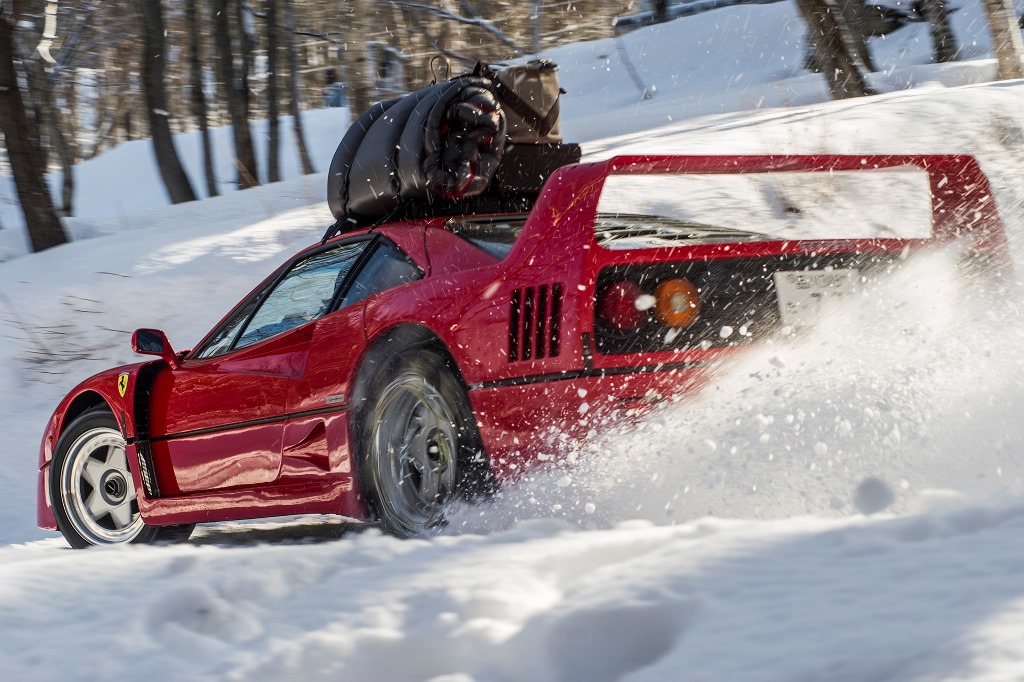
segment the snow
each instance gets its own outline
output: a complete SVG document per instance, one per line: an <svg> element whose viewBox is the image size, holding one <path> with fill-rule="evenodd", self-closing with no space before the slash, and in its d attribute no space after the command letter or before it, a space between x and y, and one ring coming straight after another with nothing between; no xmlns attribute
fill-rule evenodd
<svg viewBox="0 0 1024 682"><path fill-rule="evenodd" d="M162 327L177 348L192 345L246 292L296 249L318 240L331 217L324 200L325 175L297 177L294 150L287 148L285 182L178 206L168 206L144 141L122 146L80 166L73 244L28 256L6 177L0 183L0 409L5 437L0 480L0 676L9 680L124 679L142 672L153 679L502 681L507 680L1016 680L1024 678L1024 396L1024 301L1018 281L964 282L954 275L955 252L923 257L828 316L814 333L749 353L716 376L710 390L660 411L634 429L596 431L587 443L543 442L544 467L490 502L456 510L447 534L402 542L341 519L314 517L207 525L187 545L70 552L61 538L34 528L37 441L53 406L70 387L96 370L134 360L127 339L135 327ZM952 18L969 60L932 66L923 26L914 26L872 43L881 70L871 81L885 95L829 103L821 77L799 71L803 31L790 3L718 10L627 35L552 51L565 89L563 131L595 159L619 153L972 153L990 178L1018 266L1024 253L1024 83L997 82L981 8L965 0ZM344 110L327 109L306 116L316 167L323 172L349 118ZM655 95L643 101L621 62L624 50ZM197 139L188 134L177 141L198 187ZM230 183L227 130L217 130L219 178Z"/></svg>

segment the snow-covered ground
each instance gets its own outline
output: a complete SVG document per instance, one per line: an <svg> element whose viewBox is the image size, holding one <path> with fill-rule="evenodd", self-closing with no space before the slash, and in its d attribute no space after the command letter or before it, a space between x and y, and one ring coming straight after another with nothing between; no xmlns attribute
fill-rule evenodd
<svg viewBox="0 0 1024 682"><path fill-rule="evenodd" d="M837 313L799 345L764 348L721 372L710 392L658 414L637 429L584 443L485 507L459 509L447 537L402 542L333 518L304 518L204 527L188 545L71 552L61 539L34 528L36 443L52 407L79 379L108 366L130 361L129 332L144 325L164 328L177 348L192 345L235 301L294 250L318 239L329 220L323 173L286 182L184 205L167 207L146 143L136 141L81 166L74 244L26 256L15 205L0 198L0 420L5 436L0 469L0 678L14 680L99 679L428 680L454 682L505 680L1021 680L1024 674L1024 299L1017 281L986 290L958 282L944 253L921 259L858 306ZM962 0L953 24L970 60L932 67L924 27L910 27L872 44L881 69L872 82L886 95L828 103L821 77L800 72L802 28L789 3L721 10L609 40L554 51L565 89L563 131L594 158L625 152L692 153L973 153L990 177L1020 270L1024 252L1024 83L986 83L995 73L983 16L977 5ZM342 109L307 116L318 170L325 169L348 118ZM624 52L655 96L643 101L622 63ZM180 145L192 169L198 168L194 136L184 136ZM229 182L226 133L221 130L220 178Z"/></svg>

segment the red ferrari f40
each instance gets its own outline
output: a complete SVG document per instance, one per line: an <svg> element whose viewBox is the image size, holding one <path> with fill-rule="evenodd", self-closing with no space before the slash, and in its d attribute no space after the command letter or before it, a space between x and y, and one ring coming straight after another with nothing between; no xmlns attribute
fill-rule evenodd
<svg viewBox="0 0 1024 682"><path fill-rule="evenodd" d="M659 402L684 396L708 380L708 369L761 342L807 328L827 307L904 262L910 252L938 247L957 249L966 267L997 273L1008 266L1006 238L988 182L974 159L966 156L629 156L562 167L550 177L529 212L415 216L362 227L317 244L291 257L234 307L192 350L177 352L160 330L140 329L132 336L133 349L151 359L99 373L75 387L57 407L45 428L38 461L38 524L61 532L73 547L186 538L197 523L315 512L375 521L396 536L415 536L444 525L446 505L454 499L486 495L532 467L541 442L552 432L582 437L597 425L635 417Z"/></svg>

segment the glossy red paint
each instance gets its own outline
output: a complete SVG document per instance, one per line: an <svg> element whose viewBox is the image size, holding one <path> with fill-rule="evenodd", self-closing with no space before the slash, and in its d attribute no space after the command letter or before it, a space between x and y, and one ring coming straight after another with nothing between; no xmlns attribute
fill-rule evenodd
<svg viewBox="0 0 1024 682"><path fill-rule="evenodd" d="M399 327L414 326L436 337L454 359L476 417L491 465L499 480L512 480L533 466L537 454L555 454L564 439L583 438L614 424L629 424L658 403L687 397L713 378L713 368L742 348L698 348L604 355L594 350L594 303L600 271L609 267L688 261L725 262L764 256L860 252L901 253L959 239L965 258L978 256L998 267L1010 267L1006 238L987 180L971 156L631 156L562 168L549 179L519 238L502 260L490 255L446 230L444 218L391 223L372 230L393 242L423 270L424 278L388 290L250 347L205 360L186 356L177 368L162 362L150 385L137 386L144 363L107 371L80 384L61 402L47 426L39 456L39 525L54 528L45 485L54 443L81 406L105 402L124 425L141 513L153 525L250 518L308 512L364 516L352 443L351 398L367 351ZM928 172L934 220L933 238L748 242L611 250L597 244L593 227L602 185L610 174L821 172L914 166ZM541 307L558 328L517 329L513 315L517 302ZM161 497L148 497L139 472L137 436L150 446ZM130 375L125 397L120 397L116 381L122 371ZM270 275L273 280L297 258L321 247L317 244ZM135 414L137 388L140 396L144 414ZM367 229L335 240L371 233Z"/></svg>
<svg viewBox="0 0 1024 682"><path fill-rule="evenodd" d="M366 511L350 480L341 482L288 483L276 486L233 490L158 499L140 498L140 512L149 525L167 525L248 519L299 514L336 514L353 518L364 518Z"/></svg>
<svg viewBox="0 0 1024 682"><path fill-rule="evenodd" d="M304 375L309 346L315 331L315 323L310 323L259 344L211 359L187 359L177 368L167 368L158 375L153 387L152 409L149 434L152 440L152 452L161 494L168 496L234 487L246 487L272 484L278 479L281 469L283 426L289 388L292 381Z"/></svg>

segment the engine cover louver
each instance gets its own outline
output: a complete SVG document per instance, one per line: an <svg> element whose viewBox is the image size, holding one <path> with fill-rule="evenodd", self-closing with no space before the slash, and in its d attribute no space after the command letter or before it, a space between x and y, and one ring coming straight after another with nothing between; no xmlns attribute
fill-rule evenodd
<svg viewBox="0 0 1024 682"><path fill-rule="evenodd" d="M514 290L512 294L509 335L509 362L515 362L559 356L560 317L562 302L562 284L556 283L551 285L543 285Z"/></svg>

